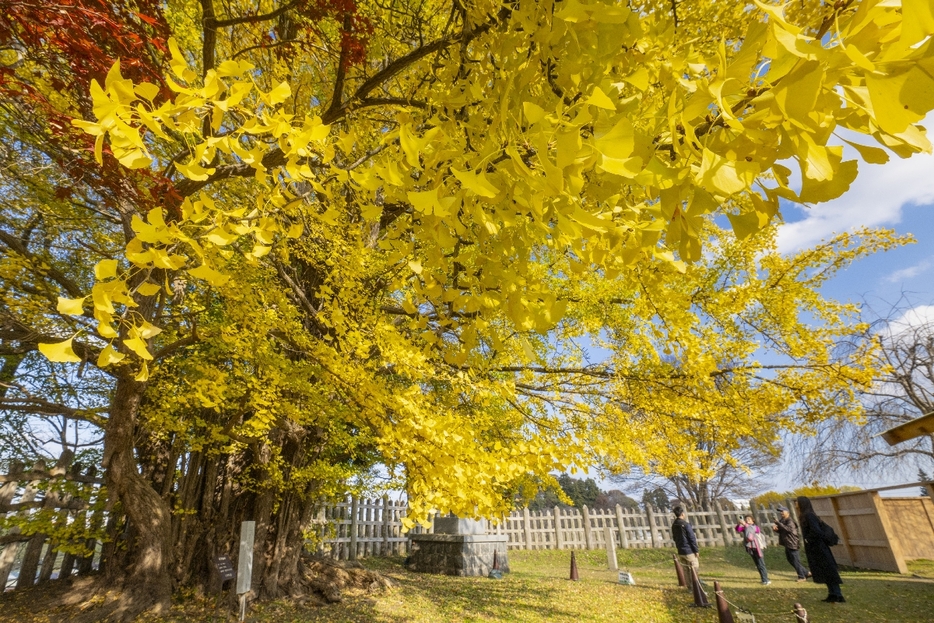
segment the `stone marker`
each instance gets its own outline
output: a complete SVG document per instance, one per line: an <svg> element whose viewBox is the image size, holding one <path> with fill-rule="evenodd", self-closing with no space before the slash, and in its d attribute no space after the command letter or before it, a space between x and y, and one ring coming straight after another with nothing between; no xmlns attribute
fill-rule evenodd
<svg viewBox="0 0 934 623"><path fill-rule="evenodd" d="M488 576L493 567L494 552L501 572L509 572L507 553L508 536L487 534L485 521L448 516L434 518L434 534L416 534L409 536L412 548L408 566L414 571L459 576Z"/></svg>

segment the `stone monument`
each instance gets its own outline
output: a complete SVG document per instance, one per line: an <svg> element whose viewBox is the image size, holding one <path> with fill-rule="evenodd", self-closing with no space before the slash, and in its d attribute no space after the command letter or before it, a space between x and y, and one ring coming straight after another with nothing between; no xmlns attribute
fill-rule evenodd
<svg viewBox="0 0 934 623"><path fill-rule="evenodd" d="M504 572L508 572L507 546L508 535L487 534L485 520L464 519L453 516L434 518L434 529L432 534L414 534L410 536L411 544L411 553L409 559L409 567L415 571L421 572L460 576L487 576L493 566L495 551L499 568Z"/></svg>

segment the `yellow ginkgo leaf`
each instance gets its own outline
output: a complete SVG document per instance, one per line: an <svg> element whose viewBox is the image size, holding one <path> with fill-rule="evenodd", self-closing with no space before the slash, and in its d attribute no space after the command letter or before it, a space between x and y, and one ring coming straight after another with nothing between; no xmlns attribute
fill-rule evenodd
<svg viewBox="0 0 934 623"><path fill-rule="evenodd" d="M305 226L300 221L289 226L289 228L286 234L288 238L299 238L303 232Z"/></svg>
<svg viewBox="0 0 934 623"><path fill-rule="evenodd" d="M103 337L108 339L112 339L118 337L118 334L114 328L108 323L101 321L98 325L98 334Z"/></svg>
<svg viewBox="0 0 934 623"><path fill-rule="evenodd" d="M203 264L202 265L192 269L188 269L188 273L197 278L202 279L215 286L222 286L228 281L230 277Z"/></svg>
<svg viewBox="0 0 934 623"><path fill-rule="evenodd" d="M138 374L134 377L136 381L140 382L144 382L148 380L149 374L148 363L144 361L142 366Z"/></svg>
<svg viewBox="0 0 934 623"><path fill-rule="evenodd" d="M616 111L616 107L614 103L603 91L600 87L595 87L593 92L587 101L587 103L604 109Z"/></svg>
<svg viewBox="0 0 934 623"><path fill-rule="evenodd" d="M62 314L79 316L83 314L83 304L87 296L76 299L69 299L61 297L58 297L57 311Z"/></svg>
<svg viewBox="0 0 934 623"><path fill-rule="evenodd" d="M74 353L72 346L73 338L70 338L64 342L54 343L38 343L38 349L49 361L61 363L69 363L80 362L81 358Z"/></svg>
<svg viewBox="0 0 934 623"><path fill-rule="evenodd" d="M118 261L114 259L105 259L107 260L102 260L96 264L94 270L96 279L103 280L114 278L116 275Z"/></svg>
<svg viewBox="0 0 934 623"><path fill-rule="evenodd" d="M135 353L140 357L146 360L152 360L153 358L149 352L144 341L138 337L134 337L132 338L123 340L124 345Z"/></svg>
<svg viewBox="0 0 934 623"><path fill-rule="evenodd" d="M147 282L142 284L137 288L137 292L144 296L153 296L161 290L161 286L150 282Z"/></svg>
<svg viewBox="0 0 934 623"><path fill-rule="evenodd" d="M115 350L111 345L107 345L98 357L97 365L102 368L120 361L124 359L126 355Z"/></svg>

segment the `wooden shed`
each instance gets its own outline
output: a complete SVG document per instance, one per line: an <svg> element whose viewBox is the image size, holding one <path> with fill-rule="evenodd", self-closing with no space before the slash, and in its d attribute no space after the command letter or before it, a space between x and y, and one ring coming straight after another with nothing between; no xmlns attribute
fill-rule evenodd
<svg viewBox="0 0 934 623"><path fill-rule="evenodd" d="M840 538L840 543L832 548L836 561L842 565L903 573L907 572L906 561L917 559L934 559L934 482L927 482L842 493L812 498L813 507L818 516L833 528ZM879 492L926 487L930 495L910 497L881 497Z"/></svg>

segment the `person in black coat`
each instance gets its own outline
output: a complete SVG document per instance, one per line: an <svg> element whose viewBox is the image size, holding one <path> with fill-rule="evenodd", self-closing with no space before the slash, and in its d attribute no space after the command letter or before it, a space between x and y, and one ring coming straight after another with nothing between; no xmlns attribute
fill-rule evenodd
<svg viewBox="0 0 934 623"><path fill-rule="evenodd" d="M822 523L816 514L809 498L801 496L796 499L796 505L801 523L801 534L805 543L805 550L814 583L822 583L828 585L828 596L823 601L833 603L845 603L840 587L842 583L836 562L830 547L827 543Z"/></svg>
<svg viewBox="0 0 934 623"><path fill-rule="evenodd" d="M778 506L777 509L781 516L773 523L773 529L778 535L780 545L785 548L786 558L795 570L798 577L798 582L803 582L812 574L801 564L799 556L800 541L798 525L791 516L789 510L783 506Z"/></svg>

